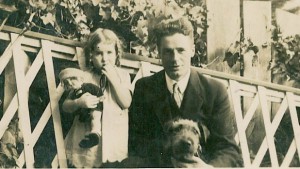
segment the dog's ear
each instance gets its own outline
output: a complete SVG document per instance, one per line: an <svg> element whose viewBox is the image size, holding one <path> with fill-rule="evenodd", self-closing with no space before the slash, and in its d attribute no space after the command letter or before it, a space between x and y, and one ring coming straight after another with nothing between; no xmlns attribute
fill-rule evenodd
<svg viewBox="0 0 300 169"><path fill-rule="evenodd" d="M169 134L172 133L172 125L173 127L172 123L173 125L173 120L166 122L163 127L165 134Z"/></svg>
<svg viewBox="0 0 300 169"><path fill-rule="evenodd" d="M198 124L200 131L200 142L201 144L206 143L207 140L210 134L210 132L206 126L207 125L205 125L201 123L199 123L199 126Z"/></svg>

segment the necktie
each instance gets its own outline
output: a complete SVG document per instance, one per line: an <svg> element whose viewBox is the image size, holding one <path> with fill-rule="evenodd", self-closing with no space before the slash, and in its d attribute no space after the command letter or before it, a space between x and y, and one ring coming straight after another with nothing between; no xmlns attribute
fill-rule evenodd
<svg viewBox="0 0 300 169"><path fill-rule="evenodd" d="M178 107L179 108L180 108L182 99L181 98L181 93L179 89L179 87L177 83L176 83L174 84L173 85L173 98L175 101Z"/></svg>

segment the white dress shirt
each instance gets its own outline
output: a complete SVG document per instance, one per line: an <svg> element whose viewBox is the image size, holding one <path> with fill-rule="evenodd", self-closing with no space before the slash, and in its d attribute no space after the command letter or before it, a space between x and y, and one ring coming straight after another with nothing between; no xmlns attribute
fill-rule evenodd
<svg viewBox="0 0 300 169"><path fill-rule="evenodd" d="M171 94L173 93L173 86L176 82L178 84L180 92L181 97L181 101L182 101L184 94L185 91L189 80L190 74L190 69L188 72L181 80L177 81L176 81L172 79L165 73L166 82L167 86L168 89Z"/></svg>

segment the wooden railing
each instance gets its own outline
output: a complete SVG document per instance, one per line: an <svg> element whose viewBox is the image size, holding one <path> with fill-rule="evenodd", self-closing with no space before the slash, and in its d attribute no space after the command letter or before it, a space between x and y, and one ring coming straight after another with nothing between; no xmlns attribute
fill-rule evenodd
<svg viewBox="0 0 300 169"><path fill-rule="evenodd" d="M28 169L34 167L35 158L33 149L51 116L52 117L55 136L57 154L52 163L53 168L59 167L66 168L67 166L60 111L58 103L63 91L57 80L56 72L52 61L57 58L78 63L84 69L84 59L82 56L82 45L77 42L31 32L26 32L20 36L19 34L22 30L5 26L0 33L0 38L1 42L5 42L8 44L0 58L0 75L5 75L5 86L0 86L1 88L5 88L4 93L3 117L0 122L0 139L2 137L7 128L17 111L20 122L20 126L24 139L24 150L20 155L17 162L21 169L25 164ZM272 167L288 167L293 159L297 157L300 162L300 127L296 108L300 106L300 90L298 89L231 75L205 69L200 69L203 74L221 80L228 88L228 92L232 99L232 104L234 108L238 131L236 138L240 145L245 166L259 168L268 150ZM28 103L29 89L32 83L40 69L45 69L48 91L50 100L38 122L34 129L31 129L29 107ZM133 87L137 79L147 76L162 69L159 60L128 54L121 60L122 68L136 75L132 83ZM274 135L284 115L288 115L293 129L293 137L283 160L279 162L274 141ZM259 114L262 119L265 132L266 134L253 158L249 149L248 136L246 133L247 128L253 121L255 114ZM36 53L35 59L31 59L26 52ZM15 85L16 87L15 91L8 90ZM245 106L244 102L248 102L250 106ZM276 107L273 103L277 104L278 111L275 111Z"/></svg>

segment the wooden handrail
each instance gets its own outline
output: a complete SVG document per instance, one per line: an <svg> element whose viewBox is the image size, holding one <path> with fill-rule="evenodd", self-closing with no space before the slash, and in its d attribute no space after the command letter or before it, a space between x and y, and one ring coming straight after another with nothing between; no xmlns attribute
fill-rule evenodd
<svg viewBox="0 0 300 169"><path fill-rule="evenodd" d="M73 46L82 47L83 45L83 43L78 41L66 39L53 36L40 33L31 31L28 31L24 32L24 35L32 38L48 40L52 41L56 43L63 44L69 46ZM13 33L20 34L23 30L19 28L8 26L5 25L1 31Z"/></svg>
<svg viewBox="0 0 300 169"><path fill-rule="evenodd" d="M300 89L295 88L277 84L247 78L234 75L228 74L221 72L205 69L200 68L202 73L212 76L223 79L227 79L236 80L243 83L262 86L273 89L281 91L285 91L292 92L296 94L300 94ZM52 41L56 43L64 44L68 46L72 46L83 47L83 43L81 42L57 37L40 33L29 31L28 31L24 33L24 35L29 37L48 40ZM140 56L135 54L125 53L126 54L122 57L125 59L137 61L149 62L149 63L157 65L161 65L161 63L160 59L151 58ZM22 29L17 28L9 26L4 26L2 31L16 33L21 33Z"/></svg>

